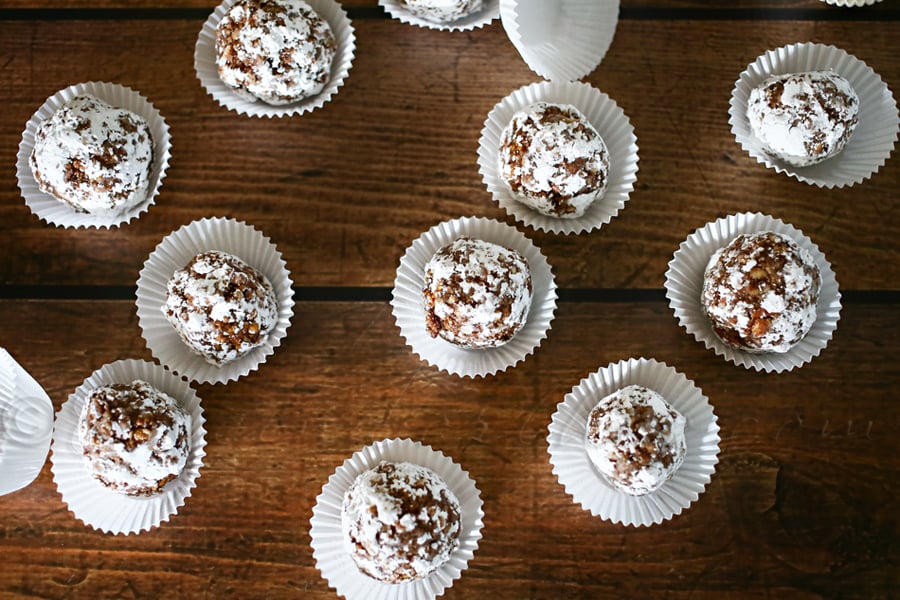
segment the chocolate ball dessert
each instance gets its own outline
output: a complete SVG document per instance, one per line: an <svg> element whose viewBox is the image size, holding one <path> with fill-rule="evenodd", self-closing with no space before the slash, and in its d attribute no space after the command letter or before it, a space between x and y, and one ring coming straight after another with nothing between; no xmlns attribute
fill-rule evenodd
<svg viewBox="0 0 900 600"><path fill-rule="evenodd" d="M772 232L739 235L727 245L714 253L705 269L701 300L703 310L711 321L716 335L729 346L751 352L787 352L807 334L815 322L817 314L816 306L821 284L819 269L811 255L786 236Z"/></svg>
<svg viewBox="0 0 900 600"><path fill-rule="evenodd" d="M682 464L686 453L685 426L687 420L658 393L643 386L631 385L602 398L590 413L586 427L586 447L589 458L605 478L618 489L630 495L637 496L651 493L668 481Z"/></svg>
<svg viewBox="0 0 900 600"><path fill-rule="evenodd" d="M445 563L459 546L461 521L459 500L440 477L429 469L412 463L384 461L372 469L360 474L346 492L342 503L342 526L346 543L351 556L360 571L379 581L390 583L418 580L426 577Z"/></svg>
<svg viewBox="0 0 900 600"><path fill-rule="evenodd" d="M762 144L766 153L793 166L804 167L819 163L841 152L847 144L858 122L859 98L847 80L832 71L814 71L801 73L770 76L749 94L747 114L752 133Z"/></svg>
<svg viewBox="0 0 900 600"><path fill-rule="evenodd" d="M525 325L532 298L532 282L528 261L516 251L485 241L464 236L438 250L425 266L424 304L426 327L429 334L465 348L477 349L498 347L510 341Z"/></svg>
<svg viewBox="0 0 900 600"><path fill-rule="evenodd" d="M602 197L608 187L609 153L603 140L591 123L574 106L539 102L514 115L502 135L499 156L499 173L517 200L544 215L561 218L580 218L596 200Z"/></svg>

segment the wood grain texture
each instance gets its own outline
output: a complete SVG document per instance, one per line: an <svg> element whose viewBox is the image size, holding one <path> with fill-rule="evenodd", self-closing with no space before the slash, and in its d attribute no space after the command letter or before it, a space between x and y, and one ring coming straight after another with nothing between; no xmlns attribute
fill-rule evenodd
<svg viewBox="0 0 900 600"><path fill-rule="evenodd" d="M408 436L448 453L475 477L485 503L484 537L468 569L446 598L573 598L659 596L678 598L768 597L889 597L898 584L898 527L893 513L900 472L896 427L900 411L891 391L900 385L900 373L860 356L891 356L900 351L900 314L895 307L864 305L847 307L832 346L799 372L766 376L727 364L682 333L664 303L562 303L544 346L516 369L486 380L458 379L420 363L403 344L385 303L300 303L286 342L259 372L229 386L198 386L207 420L207 455L196 490L172 521L141 536L108 536L86 528L64 507L47 466L32 486L0 498L0 549L5 561L0 576L0 596L60 598L177 597L334 597L312 561L308 522L317 493L337 466L358 449L378 439ZM604 522L577 507L551 474L545 437L554 407L581 378L602 366L632 356L656 357L688 375L712 401L722 429L720 463L708 489L689 511L658 527L634 529ZM124 356L148 358L128 302L0 302L0 323L18 322L28 334L7 341L10 352L46 386L57 408L92 370Z"/></svg>
<svg viewBox="0 0 900 600"><path fill-rule="evenodd" d="M193 220L213 215L240 217L274 239L301 285L391 285L398 260L414 237L443 220L471 214L507 219L485 190L476 166L476 149L485 115L506 94L536 80L507 39L499 24L471 33L452 34L413 28L388 19L357 22L358 53L345 88L323 109L299 118L268 120L243 118L216 105L203 91L194 75L192 54L199 21L107 21L41 22L0 22L0 99L4 106L0 143L11 166L25 121L49 95L71 83L89 80L115 81L142 91L163 113L172 129L173 159L157 203L140 220L114 231L71 231L45 226L24 207L11 168L0 171L1 282L8 283L131 285L148 254L167 233ZM838 190L820 190L761 167L736 144L728 126L728 99L738 74L764 50L803 40L825 42L842 47L870 65L892 89L900 89L900 73L892 41L900 37L900 22L788 22L622 21L607 57L588 80L616 100L633 122L641 151L637 187L620 215L598 232L579 236L531 235L547 254L562 286L660 288L667 262L684 237L710 220L739 211L760 211L777 216L805 231L831 259L843 287L858 289L896 289L900 266L892 257L900 229L897 190L900 164L892 159L866 184Z"/></svg>
<svg viewBox="0 0 900 600"><path fill-rule="evenodd" d="M869 64L895 93L900 87L896 2L863 9L837 9L817 0L762 1L626 0L613 44L589 82L611 96L629 114L641 147L638 184L623 212L601 231L575 237L526 232L547 256L563 293L548 340L517 368L487 379L459 379L424 364L403 344L387 301L365 301L391 288L398 261L413 239L438 222L469 214L513 222L492 202L477 171L476 150L484 117L503 96L536 80L496 22L483 30L452 34L413 28L377 15L376 0L347 0L367 18L355 19L358 52L345 87L323 110L281 121L243 118L216 105L200 86L193 71L193 48L209 1L5 0L0 8L0 281L0 343L45 387L57 409L92 371L119 358L153 359L140 334L130 290L145 259L166 234L196 219L223 215L247 221L272 238L286 259L298 292L293 323L282 346L257 373L229 385L196 385L207 421L207 454L197 487L173 520L150 532L128 537L103 535L82 525L60 499L47 462L34 484L0 498L0 598L335 598L311 558L309 521L317 494L338 465L363 446L388 437L410 437L446 452L475 478L485 504L485 534L469 568L444 597L548 600L602 598L893 598L900 587L900 526L895 515L900 484L896 355L900 352L900 241L900 163L894 155L873 179L852 188L822 191L765 169L739 148L728 127L728 98L740 72L766 50L803 40L834 44ZM658 527L635 529L604 522L575 505L551 472L545 436L557 403L586 375L612 362L644 355L668 363L696 382L714 405L721 429L720 461L708 489L688 511ZM824 353L798 371L768 376L736 367L705 349L678 326L660 291L667 262L688 233L719 217L743 210L769 213L802 229L827 254L845 296L838 330ZM48 96L74 82L114 81L141 91L164 113L173 133L173 159L158 202L140 220L111 232L50 228L29 213L16 186L14 158L25 122ZM773 20L769 9L809 9L815 20ZM76 9L31 20L15 9ZM167 9L125 20L118 9ZM731 21L720 18L732 7L742 12ZM100 9L78 20L78 9Z"/></svg>

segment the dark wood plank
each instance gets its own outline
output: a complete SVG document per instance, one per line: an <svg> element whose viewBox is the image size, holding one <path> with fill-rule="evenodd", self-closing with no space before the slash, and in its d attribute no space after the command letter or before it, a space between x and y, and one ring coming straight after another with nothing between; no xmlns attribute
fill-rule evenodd
<svg viewBox="0 0 900 600"><path fill-rule="evenodd" d="M122 21L0 22L0 55L6 67L0 72L0 142L11 165L24 123L47 96L71 83L87 80L115 81L138 89L161 109L173 130L174 158L157 204L135 224L113 231L70 231L47 226L30 214L19 196L12 167L0 172L0 280L5 284L132 285L146 256L167 233L192 220L214 215L238 217L259 227L279 245L300 285L391 286L397 261L413 238L440 221L464 215L506 216L488 197L476 169L475 152L483 119L496 102L513 90L536 80L512 47L498 23L477 32L454 34L411 28L389 19L357 21L358 52L347 85L325 109L298 118L270 121L241 117L216 106L194 77L192 52L200 21ZM797 41L816 41L840 46L868 63L893 90L900 89L900 68L893 50L900 31L898 22L672 21L622 20L609 53L590 81L620 103L635 125L641 158L637 187L623 213L598 233L568 237L529 233L548 255L562 287L659 288L670 255L691 231L720 216L751 209L775 215L804 230L827 253L845 289L894 289L900 277L900 264L895 259L900 230L897 194L900 166L895 157L866 184L839 190L820 190L762 168L736 145L727 122L728 98L737 75L763 51Z"/></svg>
<svg viewBox="0 0 900 600"><path fill-rule="evenodd" d="M764 10L768 9L837 10L865 10L872 14L876 14L889 6L877 5L866 7L855 7L851 9L831 6L819 0L674 0L621 0L620 5L623 9L661 10L698 9L743 9ZM5 0L3 8L28 9L148 9L165 8L169 9L188 8L215 8L219 3L215 1L205 0L185 0L180 2L171 0ZM378 6L377 0L344 0L339 3L346 8L364 7L369 8Z"/></svg>
<svg viewBox="0 0 900 600"><path fill-rule="evenodd" d="M197 489L171 522L152 532L123 538L100 534L82 526L60 500L47 465L33 485L0 499L1 596L6 597L242 597L335 597L315 569L309 545L308 522L318 491L337 466L360 447L384 437L411 436L446 452L472 473L482 492L486 512L484 538L472 564L446 598L573 598L659 596L676 598L769 597L813 598L818 597L887 598L898 588L898 528L893 509L900 487L900 448L894 431L900 412L892 392L900 383L900 374L889 359L900 351L900 312L892 305L847 305L831 348L799 371L778 375L758 374L726 363L686 336L663 303L562 303L548 339L536 354L514 370L485 380L458 379L421 364L402 343L386 303L302 303L283 346L258 373L228 386L199 385L208 427L208 454ZM580 379L603 365L632 356L656 357L692 377L714 404L722 431L720 464L707 491L688 512L660 526L635 530L601 521L573 504L551 472L546 449L546 428L557 403ZM0 324L18 323L18 336L4 329L2 343L46 386L57 408L92 370L116 358L147 357L130 302L0 302Z"/></svg>

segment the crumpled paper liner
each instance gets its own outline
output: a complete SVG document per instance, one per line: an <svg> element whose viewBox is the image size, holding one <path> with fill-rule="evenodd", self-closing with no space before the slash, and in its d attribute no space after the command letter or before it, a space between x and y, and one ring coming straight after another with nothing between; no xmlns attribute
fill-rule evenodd
<svg viewBox="0 0 900 600"><path fill-rule="evenodd" d="M11 356L5 349L0 348L0 496L25 487L32 483L42 469L48 454L52 434L53 416L52 402L44 390Z"/></svg>
<svg viewBox="0 0 900 600"><path fill-rule="evenodd" d="M619 0L500 0L501 20L508 37L527 65L536 73L545 79L555 81L575 81L587 76L601 63L611 44L617 27L619 11Z"/></svg>

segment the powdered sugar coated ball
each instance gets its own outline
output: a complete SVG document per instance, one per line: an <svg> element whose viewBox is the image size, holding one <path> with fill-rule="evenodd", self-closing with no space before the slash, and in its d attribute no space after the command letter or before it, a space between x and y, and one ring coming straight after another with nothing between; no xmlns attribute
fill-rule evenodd
<svg viewBox="0 0 900 600"><path fill-rule="evenodd" d="M767 153L794 166L803 167L819 163L841 152L848 142L858 122L859 98L847 80L832 71L813 71L801 73L771 76L750 92L747 110L748 119L753 134L762 144Z"/></svg>
<svg viewBox="0 0 900 600"><path fill-rule="evenodd" d="M596 200L602 197L608 186L609 154L602 137L578 109L573 106L539 102L514 115L502 134L499 156L499 173L518 201L545 215L562 218L580 218Z"/></svg>
<svg viewBox="0 0 900 600"><path fill-rule="evenodd" d="M525 324L532 300L532 282L528 261L517 251L489 242L464 236L438 250L425 266L424 302L426 327L432 337L440 337L454 344L468 348L492 348L508 343Z"/></svg>
<svg viewBox="0 0 900 600"><path fill-rule="evenodd" d="M811 255L788 237L772 232L739 235L711 257L705 270L701 301L704 312L711 321L715 334L730 346L750 352L787 352L809 332L817 317L816 306L821 284L819 269Z"/></svg>
<svg viewBox="0 0 900 600"><path fill-rule="evenodd" d="M360 571L380 581L392 583L422 579L447 562L458 547L461 524L460 507L458 499L441 478L428 468L408 462L384 462L359 475L345 493L342 506L342 526L346 547Z"/></svg>
<svg viewBox="0 0 900 600"><path fill-rule="evenodd" d="M216 28L216 62L220 79L227 85L243 96L273 105L289 104L320 93L330 79L331 67L336 51L336 43L329 24L302 0L240 0L228 10Z"/></svg>
<svg viewBox="0 0 900 600"><path fill-rule="evenodd" d="M590 413L586 428L586 447L589 458L605 478L617 488L631 495L643 495L653 492L670 479L683 462L686 451L685 427L686 419L657 392L642 386L630 385L601 399Z"/></svg>

